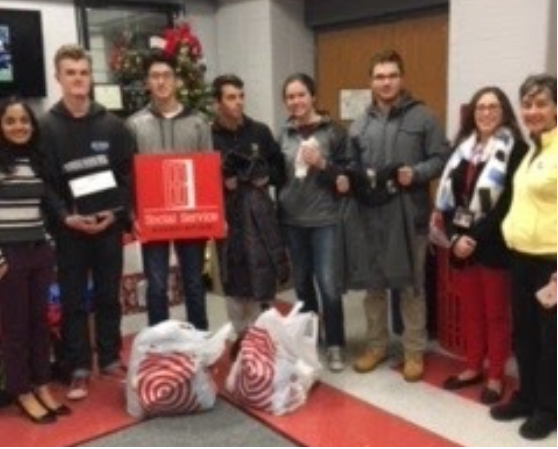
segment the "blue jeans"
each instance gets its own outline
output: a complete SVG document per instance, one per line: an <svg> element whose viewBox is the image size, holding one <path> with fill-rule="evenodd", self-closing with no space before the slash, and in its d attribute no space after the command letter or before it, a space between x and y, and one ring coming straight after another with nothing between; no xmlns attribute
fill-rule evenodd
<svg viewBox="0 0 558 449"><path fill-rule="evenodd" d="M320 308L316 289L316 285L319 292L325 332L326 346L345 346L344 314L341 294L337 286L337 274L335 269L336 229L335 225L319 227L302 227L286 226L289 249L292 263L296 295L304 304L303 310L318 313Z"/></svg>
<svg viewBox="0 0 558 449"><path fill-rule="evenodd" d="M203 273L205 250L205 241L195 240L193 241L175 241L174 245L179 266L185 300L187 321L200 330L208 330L208 325L206 306L205 287L203 277ZM169 318L168 299L168 288L170 241L146 243L142 245L142 252L145 274L148 282L147 293L147 308L149 325L155 325Z"/></svg>

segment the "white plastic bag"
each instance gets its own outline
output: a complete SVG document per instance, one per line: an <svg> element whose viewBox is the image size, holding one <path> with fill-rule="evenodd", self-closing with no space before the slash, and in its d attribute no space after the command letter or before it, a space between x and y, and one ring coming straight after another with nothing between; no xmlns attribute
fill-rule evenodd
<svg viewBox="0 0 558 449"><path fill-rule="evenodd" d="M129 276L143 273L143 261L140 241L130 234L125 234L123 241L123 276Z"/></svg>
<svg viewBox="0 0 558 449"><path fill-rule="evenodd" d="M281 415L295 410L306 402L310 389L317 380L321 369L317 351L318 321L316 315L308 312L300 313L300 302L293 309L289 315L283 316L274 307L261 314L243 338L238 355L232 366L226 381L226 389L237 402L250 407L277 415Z"/></svg>
<svg viewBox="0 0 558 449"><path fill-rule="evenodd" d="M128 413L135 417L181 414L211 409L214 405L216 397L216 386L206 368L219 358L225 347L225 342L232 332L232 326L228 323L215 333L196 330L191 324L175 320L167 320L155 326L144 329L134 338L128 373L126 395Z"/></svg>

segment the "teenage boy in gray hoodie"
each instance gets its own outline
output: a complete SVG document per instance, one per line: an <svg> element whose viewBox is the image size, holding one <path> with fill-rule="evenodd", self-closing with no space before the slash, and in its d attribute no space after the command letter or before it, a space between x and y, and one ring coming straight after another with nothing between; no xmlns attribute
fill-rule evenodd
<svg viewBox="0 0 558 449"><path fill-rule="evenodd" d="M135 138L139 154L168 153L184 153L204 151L211 151L213 147L210 126L201 115L189 109L178 100L177 93L179 78L175 72L175 61L161 51L155 49L145 63L146 83L150 96L150 104L130 117L127 122ZM147 280L147 308L149 325L154 325L169 318L167 287L170 247L173 242L179 265L186 305L186 319L198 329L204 330L208 329L208 321L206 309L206 294L203 276L206 241L201 239L191 240L159 241L143 243L142 248L144 270Z"/></svg>

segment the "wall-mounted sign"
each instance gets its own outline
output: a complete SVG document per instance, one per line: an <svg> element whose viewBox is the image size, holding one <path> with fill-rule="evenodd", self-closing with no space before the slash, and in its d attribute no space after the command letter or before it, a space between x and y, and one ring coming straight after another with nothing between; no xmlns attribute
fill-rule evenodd
<svg viewBox="0 0 558 449"><path fill-rule="evenodd" d="M340 116L341 120L346 120L351 121L362 115L365 110L371 103L371 93L370 89L341 89L339 94Z"/></svg>
<svg viewBox="0 0 558 449"><path fill-rule="evenodd" d="M93 93L95 101L106 107L108 110L112 110L119 111L123 109L124 105L123 106L122 91L120 85L116 84L96 84L93 89Z"/></svg>

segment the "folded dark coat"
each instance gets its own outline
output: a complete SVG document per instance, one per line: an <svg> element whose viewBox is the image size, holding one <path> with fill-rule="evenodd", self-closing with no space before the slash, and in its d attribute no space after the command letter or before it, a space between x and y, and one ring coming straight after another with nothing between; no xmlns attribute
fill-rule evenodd
<svg viewBox="0 0 558 449"><path fill-rule="evenodd" d="M289 264L286 250L278 223L273 203L266 190L246 184L241 184L237 190L226 193L226 212L229 229L229 234L227 239L218 245L218 252L220 261L221 277L225 294L230 297L245 298L251 298L261 301L274 300L278 283L287 282L289 275Z"/></svg>

